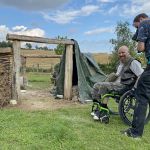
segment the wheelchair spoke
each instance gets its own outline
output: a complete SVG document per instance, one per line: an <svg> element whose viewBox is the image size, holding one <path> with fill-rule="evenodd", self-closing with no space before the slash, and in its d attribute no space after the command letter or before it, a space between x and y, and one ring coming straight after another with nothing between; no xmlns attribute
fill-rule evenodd
<svg viewBox="0 0 150 150"><path fill-rule="evenodd" d="M128 120L132 121L133 120L133 116L134 112L136 99L133 97L127 96L124 101L123 110L125 115Z"/></svg>

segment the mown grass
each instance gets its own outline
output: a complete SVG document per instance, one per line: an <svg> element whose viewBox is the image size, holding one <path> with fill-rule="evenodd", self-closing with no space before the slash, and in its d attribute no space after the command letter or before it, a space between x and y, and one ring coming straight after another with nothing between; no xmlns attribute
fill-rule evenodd
<svg viewBox="0 0 150 150"><path fill-rule="evenodd" d="M28 81L29 86L26 88L31 89L35 89L33 90L40 89L44 89L50 87L51 83L51 77L50 73L44 73L34 72L30 72L26 74Z"/></svg>
<svg viewBox="0 0 150 150"><path fill-rule="evenodd" d="M91 105L93 104L82 104L80 105L74 105L59 109L55 110L53 109L37 111L28 111L22 110L15 108L4 108L0 110L0 150L104 150L146 150L150 149L149 139L150 135L150 124L145 125L145 130L143 138L139 141L127 137L120 134L120 130L129 128L123 123L118 115L111 116L109 125L103 124L99 122L94 121L90 115ZM30 73L28 76L29 83L32 83L32 88L38 88L42 89L49 86L49 74L42 75ZM116 108L116 104L114 104Z"/></svg>
<svg viewBox="0 0 150 150"><path fill-rule="evenodd" d="M95 122L90 115L90 110L91 104L84 104L86 105L81 104L81 106L77 106L55 110L32 111L32 112L15 109L2 109L0 112L1 115L0 120L0 130L1 128L0 137L0 149L5 150L5 149L18 150L62 150L60 149L67 150L99 150L103 149L108 150L148 150L150 147L149 141L150 133L150 126L149 124L145 126L145 132L143 138L139 141L129 138L120 134L120 130L128 128L125 124L121 121L119 116L111 116L110 123L106 125L99 122Z"/></svg>

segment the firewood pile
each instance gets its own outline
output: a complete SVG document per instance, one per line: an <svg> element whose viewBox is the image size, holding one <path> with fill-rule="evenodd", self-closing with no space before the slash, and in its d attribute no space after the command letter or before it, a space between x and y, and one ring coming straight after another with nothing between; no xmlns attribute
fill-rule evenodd
<svg viewBox="0 0 150 150"><path fill-rule="evenodd" d="M11 98L12 92L12 87L11 89L12 85L11 75L12 71L11 68L12 68L11 66L12 62L11 64L11 59L12 57L10 52L5 52L5 51L0 49L0 107L1 107L8 104L8 103Z"/></svg>

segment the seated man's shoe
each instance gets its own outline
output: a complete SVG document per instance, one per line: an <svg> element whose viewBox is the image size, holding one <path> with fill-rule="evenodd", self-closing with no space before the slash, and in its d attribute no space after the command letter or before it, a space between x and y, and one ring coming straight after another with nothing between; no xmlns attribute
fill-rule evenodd
<svg viewBox="0 0 150 150"><path fill-rule="evenodd" d="M124 135L130 137L134 139L138 139L137 140L141 138L141 136L137 135L132 133L132 129L130 128L124 131L119 131Z"/></svg>
<svg viewBox="0 0 150 150"><path fill-rule="evenodd" d="M100 115L99 120L103 123L108 124L109 122L109 116L108 111L103 111L103 109L100 113Z"/></svg>
<svg viewBox="0 0 150 150"><path fill-rule="evenodd" d="M95 116L99 110L98 111L98 107L93 110L92 108L91 116Z"/></svg>
<svg viewBox="0 0 150 150"><path fill-rule="evenodd" d="M95 120L99 120L99 117L96 115L94 115L93 118Z"/></svg>
<svg viewBox="0 0 150 150"><path fill-rule="evenodd" d="M99 120L100 115L100 111L98 110L94 112L93 120L94 119L95 120Z"/></svg>
<svg viewBox="0 0 150 150"><path fill-rule="evenodd" d="M93 118L94 120L98 120L103 123L108 124L109 122L109 116L108 111L104 110L100 110L102 111L96 111L94 114Z"/></svg>
<svg viewBox="0 0 150 150"><path fill-rule="evenodd" d="M92 113L91 111L91 116L94 116L95 115L94 110Z"/></svg>

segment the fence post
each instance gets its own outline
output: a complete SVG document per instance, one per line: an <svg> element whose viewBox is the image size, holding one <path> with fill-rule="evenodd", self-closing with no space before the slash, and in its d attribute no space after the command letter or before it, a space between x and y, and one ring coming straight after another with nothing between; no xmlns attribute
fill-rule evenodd
<svg viewBox="0 0 150 150"><path fill-rule="evenodd" d="M13 74L12 81L13 79L12 90L12 98L16 100L18 100L20 96L20 58L21 60L20 55L20 47L21 49L20 41L15 41L17 40L13 41Z"/></svg>
<svg viewBox="0 0 150 150"><path fill-rule="evenodd" d="M72 98L72 82L73 66L73 45L66 45L66 51L65 66L65 72L64 87L64 99L67 99L68 100Z"/></svg>

